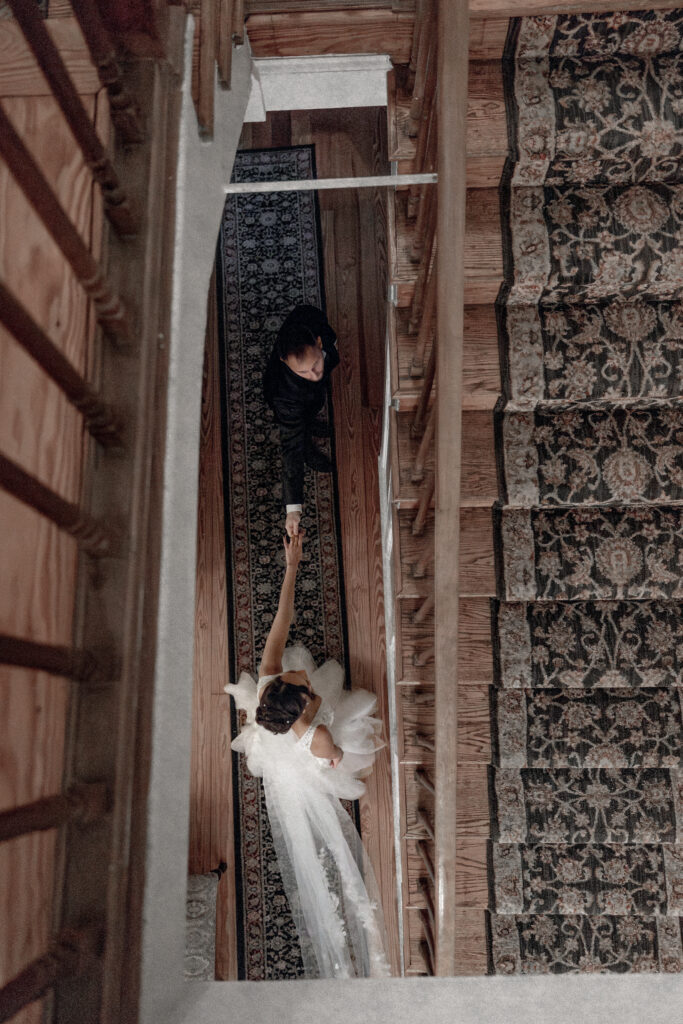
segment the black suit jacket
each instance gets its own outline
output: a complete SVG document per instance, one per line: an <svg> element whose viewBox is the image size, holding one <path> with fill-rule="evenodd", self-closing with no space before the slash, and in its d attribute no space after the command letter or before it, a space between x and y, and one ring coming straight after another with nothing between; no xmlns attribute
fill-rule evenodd
<svg viewBox="0 0 683 1024"><path fill-rule="evenodd" d="M266 401L272 408L279 427L282 451L283 483L283 504L299 504L303 503L304 459L305 445L310 442L310 423L323 406L327 392L329 375L339 362L335 332L330 326L324 313L316 307L304 304L296 307L286 318L281 329L293 323L301 323L310 329L315 336L321 338L325 359L323 375L320 381L311 381L297 375L280 359L276 342L271 353L263 378L264 394Z"/></svg>

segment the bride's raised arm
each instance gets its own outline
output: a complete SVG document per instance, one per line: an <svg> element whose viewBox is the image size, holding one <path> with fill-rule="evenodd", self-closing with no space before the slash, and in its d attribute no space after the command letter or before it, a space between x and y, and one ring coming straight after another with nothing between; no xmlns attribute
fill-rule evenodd
<svg viewBox="0 0 683 1024"><path fill-rule="evenodd" d="M272 624L265 646L261 663L258 670L258 677L279 674L282 670L282 657L287 641L293 614L295 585L297 572L302 553L302 547L305 531L300 531L298 535L283 538L285 553L286 569L281 591L277 612Z"/></svg>

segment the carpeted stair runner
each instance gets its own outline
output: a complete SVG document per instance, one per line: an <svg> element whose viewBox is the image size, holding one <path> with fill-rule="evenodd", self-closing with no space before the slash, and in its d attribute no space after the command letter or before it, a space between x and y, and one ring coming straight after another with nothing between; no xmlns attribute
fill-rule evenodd
<svg viewBox="0 0 683 1024"><path fill-rule="evenodd" d="M312 191L229 196L224 211L217 254L217 289L218 293L229 633L231 641L231 683L244 671L255 673L276 608L284 569L280 447L277 427L263 397L262 374L281 323L294 306L303 302L324 307L321 248L316 195ZM248 773L243 756L233 754L234 809L239 977L251 981L286 979L304 976L299 943L278 869L261 781ZM342 578L334 477L306 470L306 554L299 571L291 642L307 646L318 664L330 657L345 662ZM237 152L233 175L236 181L278 180L316 177L312 146ZM232 735L236 735L240 724L231 701Z"/></svg>
<svg viewBox="0 0 683 1024"><path fill-rule="evenodd" d="M489 848L489 969L495 973L678 971L683 969L683 711L680 669L683 656L683 203L683 10L526 18L512 22L504 62L511 154L501 187L506 278L498 303L504 397L496 419L501 502L495 517L498 595L492 611L497 687L492 700L493 763L490 770L491 840Z"/></svg>

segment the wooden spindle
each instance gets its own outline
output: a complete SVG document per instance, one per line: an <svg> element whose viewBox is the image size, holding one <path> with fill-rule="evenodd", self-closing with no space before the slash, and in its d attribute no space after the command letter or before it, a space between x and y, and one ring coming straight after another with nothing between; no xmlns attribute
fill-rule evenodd
<svg viewBox="0 0 683 1024"><path fill-rule="evenodd" d="M430 472L421 489L420 498L417 510L411 526L411 531L413 536L421 536L424 532L428 513L430 509L435 490L435 475ZM424 567L420 575L418 574L417 567L413 574L419 578L424 575Z"/></svg>
<svg viewBox="0 0 683 1024"><path fill-rule="evenodd" d="M110 798L107 786L103 783L78 783L71 786L66 793L44 798L0 813L0 842L38 831L50 830L68 823L87 825L103 817L110 810Z"/></svg>
<svg viewBox="0 0 683 1024"><path fill-rule="evenodd" d="M0 633L0 663L33 669L79 681L91 681L97 678L102 678L107 672L92 652L55 645L45 644Z"/></svg>
<svg viewBox="0 0 683 1024"><path fill-rule="evenodd" d="M242 45L244 42L244 33L245 7L244 0L233 0L233 13L232 36L235 45Z"/></svg>
<svg viewBox="0 0 683 1024"><path fill-rule="evenodd" d="M413 620L414 624L418 625L422 624L429 614L433 612L435 601L435 597L433 593L430 593L425 599L422 604L413 615Z"/></svg>
<svg viewBox="0 0 683 1024"><path fill-rule="evenodd" d="M111 117L116 131L123 142L128 144L141 143L145 136L141 113L136 101L124 86L113 42L101 18L96 4L91 0L71 0L71 6L87 45L101 83L107 90Z"/></svg>
<svg viewBox="0 0 683 1024"><path fill-rule="evenodd" d="M112 534L105 525L85 512L78 506L65 500L52 490L44 485L0 452L0 486L14 497L50 520L62 530L75 538L86 552L95 556L109 555L114 547Z"/></svg>
<svg viewBox="0 0 683 1024"><path fill-rule="evenodd" d="M436 322L435 321L436 291L437 277L435 260L427 284L424 308L422 314L418 335L409 371L411 378L417 378L422 377L424 370L424 356L428 342L434 339ZM430 361L431 367L431 380L433 384L435 363L433 347ZM424 408L420 414L424 416ZM431 392L431 382L428 388Z"/></svg>
<svg viewBox="0 0 683 1024"><path fill-rule="evenodd" d="M425 577L427 570L434 560L434 546L432 537L429 536L424 546L423 552L417 563L414 564L412 574L415 579L421 579Z"/></svg>
<svg viewBox="0 0 683 1024"><path fill-rule="evenodd" d="M421 129L418 135L415 153L412 164L412 173L436 170L437 144L438 140L435 96L430 95L427 110L427 116L421 124ZM416 216L419 202L422 194L422 187L418 184L413 184L409 187L407 205L407 217L412 220Z"/></svg>
<svg viewBox="0 0 683 1024"><path fill-rule="evenodd" d="M421 943L421 951L426 963L429 974L433 976L435 972L435 964L436 962L433 935L429 915L426 908L420 908L420 917L422 925L424 937Z"/></svg>
<svg viewBox="0 0 683 1024"><path fill-rule="evenodd" d="M425 95L430 88L429 79L435 77L437 54L437 34L435 30L435 6L432 0L427 0L419 33L418 50L415 65L415 74L412 99L409 114L409 134L412 138L417 135L421 116L425 100Z"/></svg>
<svg viewBox="0 0 683 1024"><path fill-rule="evenodd" d="M1 281L0 284L0 321L22 347L61 390L69 400L83 415L86 428L103 446L118 446L122 444L120 423L112 411L87 384L61 352Z"/></svg>
<svg viewBox="0 0 683 1024"><path fill-rule="evenodd" d="M427 4L430 0L416 0L411 48L410 56L408 66L409 73L414 77L417 65L419 45L420 45L420 35L423 29L426 9Z"/></svg>
<svg viewBox="0 0 683 1024"><path fill-rule="evenodd" d="M422 768L417 768L415 772L415 777L418 784L428 792L432 796L434 795L435 791L433 784Z"/></svg>
<svg viewBox="0 0 683 1024"><path fill-rule="evenodd" d="M408 333L415 334L421 320L427 285L436 255L436 237L430 240L424 256L421 262L416 281L410 312L408 327Z"/></svg>
<svg viewBox="0 0 683 1024"><path fill-rule="evenodd" d="M421 839L416 843L417 850L424 864L432 884L433 886L435 883L435 874L431 859L427 850L426 842Z"/></svg>
<svg viewBox="0 0 683 1024"><path fill-rule="evenodd" d="M429 885L426 879L421 878L418 883L419 890L424 900L425 904L424 910L425 910L429 919L430 926L433 934L435 931L435 922L432 893Z"/></svg>
<svg viewBox="0 0 683 1024"><path fill-rule="evenodd" d="M420 204L411 246L410 257L414 262L419 262L427 251L431 251L436 230L437 214L437 192L435 186L424 186L428 189Z"/></svg>
<svg viewBox="0 0 683 1024"><path fill-rule="evenodd" d="M37 5L23 0L8 0L11 9L41 70L44 75L91 172L102 191L105 213L117 232L122 235L134 235L138 232L140 218L122 187L117 175L93 126L81 99L71 79L61 56L46 27Z"/></svg>
<svg viewBox="0 0 683 1024"><path fill-rule="evenodd" d="M81 977L98 967L104 950L104 928L99 925L90 925L77 929L64 929L52 943L48 952L34 960L17 975L0 989L0 1021L6 1021L18 1014L23 1008L39 999L60 982Z"/></svg>
<svg viewBox="0 0 683 1024"><path fill-rule="evenodd" d="M413 663L414 667L421 668L425 667L430 662L434 660L435 654L435 648L433 644L419 653L415 653L413 657Z"/></svg>
<svg viewBox="0 0 683 1024"><path fill-rule="evenodd" d="M435 836L432 823L423 808L419 808L416 815L417 821L424 829L432 842L435 840Z"/></svg>
<svg viewBox="0 0 683 1024"><path fill-rule="evenodd" d="M410 429L410 435L412 439L418 439L423 435L425 426L425 418L427 414L434 384L436 364L436 336L432 340L432 345L426 371Z"/></svg>
<svg viewBox="0 0 683 1024"><path fill-rule="evenodd" d="M415 744L420 747L431 752L435 752L435 745L432 739L423 733L416 733L414 740Z"/></svg>
<svg viewBox="0 0 683 1024"><path fill-rule="evenodd" d="M82 287L93 302L97 319L107 333L115 339L120 341L129 340L130 331L125 312L119 297L115 295L105 278L101 268L93 257L1 106L0 107L0 154L7 164L12 174L74 272Z"/></svg>
<svg viewBox="0 0 683 1024"><path fill-rule="evenodd" d="M411 482L416 483L420 482L424 479L426 461L430 450L433 444L436 422L435 405L432 405L428 415L424 433L420 443L411 475Z"/></svg>
<svg viewBox="0 0 683 1024"><path fill-rule="evenodd" d="M216 33L218 0L201 0L199 18L199 54L197 116L202 137L208 139L213 138L214 126L214 108L215 66L218 47Z"/></svg>
<svg viewBox="0 0 683 1024"><path fill-rule="evenodd" d="M223 87L229 88L231 82L233 42L232 44L233 0L219 0L218 9L218 23L216 33L218 41L218 47L217 58L219 79Z"/></svg>

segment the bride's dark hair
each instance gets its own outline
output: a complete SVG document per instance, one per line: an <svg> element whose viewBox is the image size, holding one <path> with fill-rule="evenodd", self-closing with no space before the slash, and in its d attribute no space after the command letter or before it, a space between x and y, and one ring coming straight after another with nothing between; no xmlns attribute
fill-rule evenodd
<svg viewBox="0 0 683 1024"><path fill-rule="evenodd" d="M262 699L256 710L256 722L274 734L285 734L300 716L306 705L306 698L309 694L307 687L286 682L278 675L266 688Z"/></svg>

